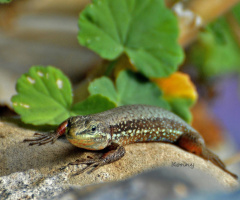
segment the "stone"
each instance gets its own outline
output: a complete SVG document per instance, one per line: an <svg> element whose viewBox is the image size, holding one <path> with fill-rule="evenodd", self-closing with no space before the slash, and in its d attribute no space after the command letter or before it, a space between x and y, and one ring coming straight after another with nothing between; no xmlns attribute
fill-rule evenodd
<svg viewBox="0 0 240 200"><path fill-rule="evenodd" d="M125 146L126 154L123 158L116 162L102 167L91 174L85 173L75 176L73 175L87 165L75 166L69 166L64 169L62 167L78 159L85 159L89 156L94 158L102 156L102 151L90 151L78 148L70 144L65 137L61 137L53 144L48 144L41 146L30 146L22 141L27 138L31 137L35 131L22 127L16 124L1 121L0 124L0 184L0 195L8 199L27 198L25 197L40 199L52 198L61 195L69 195L68 191L81 191L82 188L92 187L97 184L125 180L143 172L161 167L158 173L163 174L169 174L161 182L159 186L168 180L178 180L178 175L174 176L174 172L180 175L196 177L187 184L195 188L198 183L198 188L202 187L206 187L206 183L215 183L210 185L214 188L225 188L225 190L233 189L238 186L238 181L210 162L183 150L171 144L161 143L143 143L133 144ZM206 175L206 179L201 179L202 175ZM181 179L183 183L186 179ZM151 177L155 178L152 173ZM142 175L145 177L149 175ZM182 187L180 183L179 187Z"/></svg>

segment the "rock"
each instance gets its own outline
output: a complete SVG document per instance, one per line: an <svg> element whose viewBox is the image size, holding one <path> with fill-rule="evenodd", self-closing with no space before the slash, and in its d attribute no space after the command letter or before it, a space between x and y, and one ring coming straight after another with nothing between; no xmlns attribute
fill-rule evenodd
<svg viewBox="0 0 240 200"><path fill-rule="evenodd" d="M1 199L21 199L48 198L59 195L60 194L66 191L65 187L64 187L67 182L67 174L65 173L60 173L54 176L44 175L40 173L36 170L29 170L25 172L16 172L11 174L7 176L4 176L0 178L0 191L2 191L0 194Z"/></svg>
<svg viewBox="0 0 240 200"><path fill-rule="evenodd" d="M196 195L196 193L201 194L212 194L212 191L220 193L220 191L224 191L224 187L218 182L209 175L199 170L190 170L186 168L179 168L163 167L158 169L143 173L129 179L119 182L103 184L99 184L86 187L81 189L72 187L70 190L54 198L59 200L72 199L102 200L111 199L117 200L128 199L134 200L143 199L153 200L158 199L178 199L188 197L194 197L192 194Z"/></svg>
<svg viewBox="0 0 240 200"><path fill-rule="evenodd" d="M49 144L41 146L28 146L28 144L21 142L25 139L30 137L34 134L33 130L18 127L17 125L5 122L0 122L0 173L1 177L0 188L0 196L3 195L9 199L26 198L26 194L30 198L51 198L57 195L66 194L66 191L76 189L77 191L84 186L101 183L124 180L145 171L160 167L167 167L166 171L159 169L161 174L159 186L168 180L177 181L178 177L175 172L182 176L191 177L195 177L189 183L188 179L181 178L182 182L187 181L188 185L198 188L207 186L206 183L215 183L209 185L219 185L214 188L219 188L232 189L238 186L238 181L214 165L210 162L206 161L171 144L159 143L140 143L125 146L126 154L122 159L114 163L104 166L90 174L85 173L77 176L73 176L75 172L80 170L86 166L67 166L64 170L60 168L67 165L70 162L89 157L100 157L103 152L84 150L73 146L63 137L56 141L53 145ZM162 176L169 173L169 176ZM156 175L151 176L155 182L154 176ZM206 174L206 178L201 178ZM197 184L201 186L196 187ZM142 176L147 177L148 175Z"/></svg>

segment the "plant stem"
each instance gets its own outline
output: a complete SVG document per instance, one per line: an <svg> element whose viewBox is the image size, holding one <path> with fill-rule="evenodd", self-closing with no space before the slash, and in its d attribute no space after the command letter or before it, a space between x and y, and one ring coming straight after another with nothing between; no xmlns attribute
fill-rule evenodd
<svg viewBox="0 0 240 200"><path fill-rule="evenodd" d="M106 70L104 74L106 76L110 76L112 72L115 67L117 62L118 62L118 59L115 60L112 61L111 60L107 66Z"/></svg>

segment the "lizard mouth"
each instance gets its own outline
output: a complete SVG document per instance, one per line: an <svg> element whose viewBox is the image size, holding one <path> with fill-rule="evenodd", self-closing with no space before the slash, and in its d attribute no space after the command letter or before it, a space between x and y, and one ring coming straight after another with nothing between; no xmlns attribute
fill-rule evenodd
<svg viewBox="0 0 240 200"><path fill-rule="evenodd" d="M65 136L69 139L74 139L72 136L67 135Z"/></svg>
<svg viewBox="0 0 240 200"><path fill-rule="evenodd" d="M76 139L76 138L68 133L65 134L66 138L71 140Z"/></svg>
<svg viewBox="0 0 240 200"><path fill-rule="evenodd" d="M65 134L67 139L70 140L72 140L84 142L92 142L94 141L90 138L83 138L85 137L79 138L75 136L73 136L68 133L66 134Z"/></svg>

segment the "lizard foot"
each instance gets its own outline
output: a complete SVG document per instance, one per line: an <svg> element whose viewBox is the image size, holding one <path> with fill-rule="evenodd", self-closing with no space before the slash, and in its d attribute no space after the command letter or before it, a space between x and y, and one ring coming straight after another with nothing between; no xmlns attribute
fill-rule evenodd
<svg viewBox="0 0 240 200"><path fill-rule="evenodd" d="M68 164L71 165L76 165L87 164L88 166L78 172L74 174L73 175L75 176L85 172L88 171L87 173L89 174L96 170L102 166L107 164L109 163L106 163L105 159L92 159L88 160L77 160L74 162Z"/></svg>
<svg viewBox="0 0 240 200"><path fill-rule="evenodd" d="M57 134L53 132L51 135L42 134L40 133L36 133L32 136L34 136L34 138L28 138L22 141L25 142L30 142L29 144L30 146L35 145L43 145L51 142L53 144L57 139L59 137L58 134Z"/></svg>
<svg viewBox="0 0 240 200"><path fill-rule="evenodd" d="M88 171L87 173L89 174L98 169L102 166L112 163L120 159L124 156L125 152L125 150L123 146L119 146L115 144L111 144L113 145L109 146L109 151L104 154L103 155L101 158L97 159L79 160L74 161L76 162L69 163L69 165L78 165L85 164L89 165L85 168L74 174L74 175L78 175L87 171Z"/></svg>
<svg viewBox="0 0 240 200"><path fill-rule="evenodd" d="M29 144L30 146L35 145L43 145L48 143L52 143L53 144L58 138L59 137L64 134L67 128L68 124L68 120L63 121L58 127L56 131L50 132L50 134L48 135L39 133L35 133L34 136L36 138L28 138L23 141L24 142L30 142Z"/></svg>

